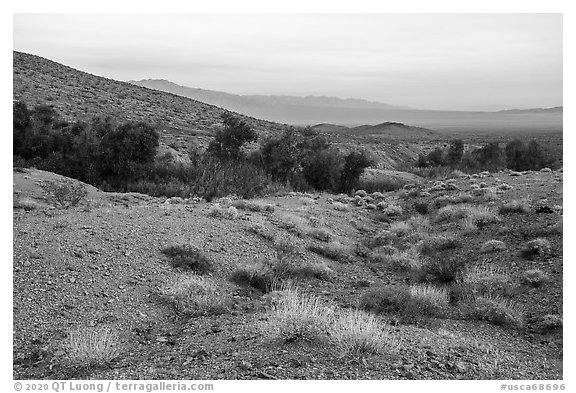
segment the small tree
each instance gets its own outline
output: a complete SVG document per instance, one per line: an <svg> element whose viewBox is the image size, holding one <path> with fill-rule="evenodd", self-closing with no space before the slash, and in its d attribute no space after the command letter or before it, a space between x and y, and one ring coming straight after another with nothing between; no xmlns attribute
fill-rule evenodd
<svg viewBox="0 0 576 393"><path fill-rule="evenodd" d="M452 166L457 166L461 161L463 155L464 149L464 144L462 140L458 139L452 141L448 150L446 158L446 164Z"/></svg>
<svg viewBox="0 0 576 393"><path fill-rule="evenodd" d="M228 113L224 113L222 116L224 128L216 133L214 140L209 145L207 151L212 154L224 159L240 159L243 155L241 149L244 144L247 143L256 141L258 136L255 131L248 126L243 120Z"/></svg>
<svg viewBox="0 0 576 393"><path fill-rule="evenodd" d="M340 191L343 192L348 193L357 187L362 172L368 167L374 164L372 159L364 152L350 152L344 159L344 165L340 177Z"/></svg>
<svg viewBox="0 0 576 393"><path fill-rule="evenodd" d="M326 148L315 152L314 154L309 154L306 158L303 164L303 174L305 179L308 184L318 190L335 190L339 187L341 170L344 164L344 162L338 151L334 149Z"/></svg>
<svg viewBox="0 0 576 393"><path fill-rule="evenodd" d="M129 122L122 125L116 130L109 132L102 138L99 148L99 163L102 177L115 183L121 183L127 180L134 180L143 175L146 170L154 161L159 141L159 135L153 127L146 123L142 122Z"/></svg>

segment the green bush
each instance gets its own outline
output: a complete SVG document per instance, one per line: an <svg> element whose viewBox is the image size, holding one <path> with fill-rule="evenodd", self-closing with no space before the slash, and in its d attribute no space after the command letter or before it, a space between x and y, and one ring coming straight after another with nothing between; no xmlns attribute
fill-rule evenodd
<svg viewBox="0 0 576 393"><path fill-rule="evenodd" d="M85 186L79 182L68 179L61 181L47 181L40 184L41 188L48 194L48 200L56 206L60 208L68 209L68 208L76 206L87 196L87 190Z"/></svg>
<svg viewBox="0 0 576 393"><path fill-rule="evenodd" d="M166 247L160 251L171 258L172 266L191 270L199 274L204 274L210 272L212 269L212 264L211 262L202 251L197 248L187 244L183 245L173 245Z"/></svg>

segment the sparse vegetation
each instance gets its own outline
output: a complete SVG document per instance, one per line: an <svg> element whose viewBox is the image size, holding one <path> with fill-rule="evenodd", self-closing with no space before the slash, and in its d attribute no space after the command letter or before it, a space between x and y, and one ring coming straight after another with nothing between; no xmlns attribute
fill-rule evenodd
<svg viewBox="0 0 576 393"><path fill-rule="evenodd" d="M480 252L483 253L487 253L506 250L506 245L503 241L495 240L488 240L481 245Z"/></svg>
<svg viewBox="0 0 576 393"><path fill-rule="evenodd" d="M256 289L264 293L270 292L274 287L277 282L277 280L272 269L268 264L260 263L253 263L251 264L245 264L235 269L230 276L230 280L234 283L240 286L251 287Z"/></svg>
<svg viewBox="0 0 576 393"><path fill-rule="evenodd" d="M500 214L521 213L530 213L530 204L528 200L524 199L522 200L515 200L508 202L501 206L500 206L499 210Z"/></svg>
<svg viewBox="0 0 576 393"><path fill-rule="evenodd" d="M166 247L161 250L164 254L170 257L172 266L191 270L199 274L204 274L212 270L212 264L208 257L203 252L197 248L187 244L182 245L173 245Z"/></svg>
<svg viewBox="0 0 576 393"><path fill-rule="evenodd" d="M226 208L221 206L218 202L210 207L208 214L211 217L228 219L232 220L238 218L238 211L234 206L230 206Z"/></svg>
<svg viewBox="0 0 576 393"><path fill-rule="evenodd" d="M57 207L65 209L76 206L87 196L87 189L83 184L70 180L64 180L59 182L49 181L42 183L41 186L48 196L48 200Z"/></svg>
<svg viewBox="0 0 576 393"><path fill-rule="evenodd" d="M461 242L456 236L452 235L427 235L419 242L418 247L420 252L424 255L431 255L435 253L458 248L462 246Z"/></svg>
<svg viewBox="0 0 576 393"><path fill-rule="evenodd" d="M436 257L427 259L421 264L421 268L415 273L417 282L429 283L448 284L456 282L461 279L466 267L464 261L458 258L452 257Z"/></svg>
<svg viewBox="0 0 576 393"><path fill-rule="evenodd" d="M297 289L291 288L276 292L273 292L274 297L275 307L268 320L263 326L262 333L269 337L280 339L286 343L302 341L309 342L319 342L326 341L327 339L334 313L334 307L323 303L320 299L310 295L301 295Z"/></svg>
<svg viewBox="0 0 576 393"><path fill-rule="evenodd" d="M394 351L398 345L397 341L377 319L375 316L360 310L347 310L341 313L331 326L330 333L330 338L342 354L356 357L366 355L390 352Z"/></svg>
<svg viewBox="0 0 576 393"><path fill-rule="evenodd" d="M487 295L476 297L474 303L474 307L472 313L472 317L481 320L485 320L500 326L516 328L520 328L524 326L524 319L522 310L520 306L507 299L496 296L491 296Z"/></svg>
<svg viewBox="0 0 576 393"><path fill-rule="evenodd" d="M191 275L176 278L167 284L161 291L162 295L172 303L178 312L192 316L218 314L225 313L229 304L229 300L222 290L221 285L210 278L201 276Z"/></svg>
<svg viewBox="0 0 576 393"><path fill-rule="evenodd" d="M549 240L542 238L538 238L530 241L526 243L522 249L521 248L520 254L523 258L530 259L538 255L547 255L551 253L551 244Z"/></svg>
<svg viewBox="0 0 576 393"><path fill-rule="evenodd" d="M114 360L120 355L121 349L118 331L110 326L97 326L95 327L87 327L77 328L69 331L67 339L65 343L64 350L71 364L75 366L86 367L91 367L108 363Z"/></svg>
<svg viewBox="0 0 576 393"><path fill-rule="evenodd" d="M524 272L522 276L522 282L527 285L534 287L539 287L548 281L548 277L544 272L539 269L531 269Z"/></svg>
<svg viewBox="0 0 576 393"><path fill-rule="evenodd" d="M435 315L441 311L439 304L444 304L443 296L444 292L434 292L434 290L426 291L421 288L415 289L413 296L411 287L403 285L389 285L369 289L363 294L359 300L359 308L376 313L390 313L399 315L409 321L424 316L430 316Z"/></svg>
<svg viewBox="0 0 576 393"><path fill-rule="evenodd" d="M330 242L330 243L319 245L312 245L308 246L309 250L318 254L334 260L340 262L346 263L351 261L352 257L352 251L351 247L345 245L337 242Z"/></svg>

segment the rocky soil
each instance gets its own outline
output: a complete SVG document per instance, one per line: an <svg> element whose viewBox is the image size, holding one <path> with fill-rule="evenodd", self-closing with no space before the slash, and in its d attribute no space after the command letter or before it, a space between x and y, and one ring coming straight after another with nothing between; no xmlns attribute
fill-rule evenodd
<svg viewBox="0 0 576 393"><path fill-rule="evenodd" d="M562 316L562 233L541 231L562 224L562 177L561 171L487 174L459 177L450 182L423 182L421 193L399 190L382 195L385 202L403 207L400 215L388 216L368 201L340 197L347 208L336 209L335 195L319 194L310 195L296 194L265 198L257 202L274 206L273 211L256 212L240 210L237 219L213 218L208 213L212 205L204 202L172 203L143 195L105 193L90 187L86 203L69 209L55 209L39 186L44 181L59 179L57 175L33 169L14 173L13 250L14 379L475 379L562 379L562 330L541 331L541 319L548 314ZM271 338L265 327L270 314L269 295L230 283L229 276L241 264L274 257L273 244L246 229L257 222L277 236L291 239L299 248L300 257L306 261L324 261L334 273L330 280L304 279L295 282L302 292L313 294L342 308L355 307L367 287L408 281L406 276L384 269L375 269L367 259L352 253L349 264L330 260L309 251L306 247L321 242L309 236L296 236L281 223L292 222L303 228L321 228L330 233L331 238L351 247L393 223L415 215L414 202L434 204L435 199L481 188L494 190L493 199L483 204L495 208L510 200L528 198L532 208L531 213L502 215L501 222L490 224L471 234L456 232L463 246L449 252L449 257L465 259L467 266L482 264L504 269L514 282L512 300L523 306L526 326L516 329L464 318L426 318L415 323L398 323L393 315L378 316L390 328L399 350L360 357L338 356L330 347L305 342L287 343ZM161 288L175 278L189 273L171 266L161 249L170 244L190 244L202 250L216 268L209 276L219 283L219 292L232 300L225 313L218 315L183 316L160 293ZM68 361L66 343L71 329L111 325L120 336L119 355L112 362L84 368ZM551 253L528 260L518 255L526 241L544 236L553 244ZM524 271L538 268L549 278L538 288L521 284ZM480 245L491 239L503 240L508 247L503 252L480 254ZM449 226L435 225L433 230L441 233L457 230Z"/></svg>

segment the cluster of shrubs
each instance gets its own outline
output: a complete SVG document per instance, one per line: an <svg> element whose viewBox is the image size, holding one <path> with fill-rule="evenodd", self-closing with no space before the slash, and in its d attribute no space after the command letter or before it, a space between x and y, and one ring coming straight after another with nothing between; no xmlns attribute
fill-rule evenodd
<svg viewBox="0 0 576 393"><path fill-rule="evenodd" d="M437 148L426 155L419 155L416 165L419 169L429 167L458 169L469 173L487 170L492 171L501 170L507 168L517 171L532 170L537 170L555 165L553 161L535 140L526 143L518 139L510 141L502 148L498 142L492 142L473 150L465 151L463 140L456 139L452 141L447 149Z"/></svg>
<svg viewBox="0 0 576 393"><path fill-rule="evenodd" d="M247 154L247 147L257 142L258 135L240 118L227 114L222 115L223 126L217 133L205 152L190 150L189 161L177 162L169 158L156 159L160 136L155 128L144 122L128 122L118 125L113 118L95 118L89 123L64 121L52 106L42 105L29 109L24 102L15 101L13 107L14 167L32 166L77 179L109 191L145 193L149 195L186 198L192 195L202 196L208 200L232 194L247 198L268 194L289 187L302 190L311 189L348 192L357 187L361 172L373 163L364 152L352 152L344 156L322 137L310 129L291 128L281 135L265 141L261 147Z"/></svg>

